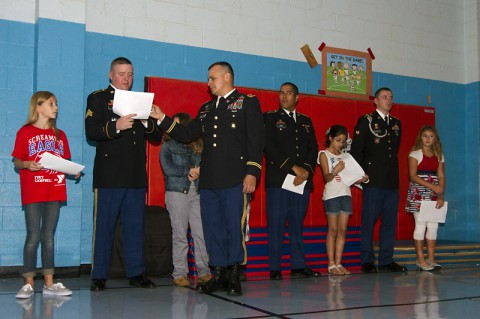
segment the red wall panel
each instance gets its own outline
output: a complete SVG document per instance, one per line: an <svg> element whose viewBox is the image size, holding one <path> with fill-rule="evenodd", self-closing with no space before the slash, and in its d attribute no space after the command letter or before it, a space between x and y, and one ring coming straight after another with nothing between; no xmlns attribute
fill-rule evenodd
<svg viewBox="0 0 480 319"><path fill-rule="evenodd" d="M325 134L327 129L334 124L340 124L346 126L352 138L354 127L359 117L374 110L374 105L372 101L360 101L312 95L300 94L297 107L299 112L311 116L320 149L324 149ZM422 125L435 123L434 108L407 105L395 104L391 113L402 121L403 131L401 146L399 153L400 165L400 200L397 239L411 239L413 230L413 220L410 215L404 213L405 198L408 185L407 159L409 151L419 130ZM155 93L154 103L158 105L170 116L178 112L187 112L195 116L201 104L211 98L206 84L202 82L197 82L162 78L148 77L145 82L146 91ZM147 167L149 175L149 186L147 198L147 205L164 206L164 192L163 175L159 163L159 154L160 146L149 143ZM322 198L324 183L318 166L313 180L315 188L312 194L309 208L305 221L305 226L320 226L327 225L323 207ZM266 227L264 173L252 198L250 221L250 227ZM259 99L264 112L278 108L278 91L238 87L240 92L248 94L255 94ZM361 226L361 191L352 187L353 214L349 226Z"/></svg>

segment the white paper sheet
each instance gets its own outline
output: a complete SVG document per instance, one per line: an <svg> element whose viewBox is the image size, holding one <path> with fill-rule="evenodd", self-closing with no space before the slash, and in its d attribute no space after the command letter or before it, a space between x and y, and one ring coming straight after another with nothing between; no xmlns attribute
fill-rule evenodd
<svg viewBox="0 0 480 319"><path fill-rule="evenodd" d="M133 118L138 119L148 119L151 112L154 97L154 93L142 92L135 92L117 89L116 88L115 92L113 104L113 112L120 116L124 116L130 114L138 114Z"/></svg>
<svg viewBox="0 0 480 319"><path fill-rule="evenodd" d="M294 192L299 194L303 194L305 185L306 185L306 181L305 181L301 184L297 186L294 185L293 182L295 178L295 176L288 173L283 183L282 188L286 190Z"/></svg>
<svg viewBox="0 0 480 319"><path fill-rule="evenodd" d="M444 201L444 206L438 209L436 207L436 201L421 201L420 211L419 213L418 220L421 221L429 221L434 222L445 223L448 207L448 202Z"/></svg>
<svg viewBox="0 0 480 319"><path fill-rule="evenodd" d="M49 169L68 174L75 175L82 171L86 167L76 163L62 158L54 155L47 152L44 152L39 162L43 167Z"/></svg>
<svg viewBox="0 0 480 319"><path fill-rule="evenodd" d="M337 174L342 178L342 180L346 185L350 186L363 177L365 174L364 170L362 168L350 154L346 154L348 155L346 156L342 159L345 164L345 168Z"/></svg>

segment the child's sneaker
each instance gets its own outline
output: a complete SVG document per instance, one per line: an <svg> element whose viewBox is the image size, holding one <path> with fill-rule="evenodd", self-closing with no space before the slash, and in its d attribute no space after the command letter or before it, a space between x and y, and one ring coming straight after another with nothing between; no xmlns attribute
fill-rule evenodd
<svg viewBox="0 0 480 319"><path fill-rule="evenodd" d="M26 284L17 292L16 297L16 298L21 299L27 299L31 297L34 293L34 291L31 285L30 284Z"/></svg>
<svg viewBox="0 0 480 319"><path fill-rule="evenodd" d="M62 283L56 283L49 287L44 286L43 289L43 294L46 295L69 296L72 295L72 291L65 287L64 287Z"/></svg>

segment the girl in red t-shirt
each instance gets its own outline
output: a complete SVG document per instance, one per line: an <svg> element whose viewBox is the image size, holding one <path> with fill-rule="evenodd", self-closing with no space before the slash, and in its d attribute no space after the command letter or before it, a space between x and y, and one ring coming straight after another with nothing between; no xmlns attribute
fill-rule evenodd
<svg viewBox="0 0 480 319"><path fill-rule="evenodd" d="M436 207L440 209L444 204L445 176L445 166L441 143L438 133L435 127L431 126L423 126L419 132L415 143L409 155L408 163L410 183L407 195L406 206L406 211L413 213L415 221L415 229L413 235L417 258L416 265L423 270L430 270L439 269L442 267L435 260L435 250L438 226L438 222L428 222L418 220L421 201L436 201ZM428 259L426 259L423 252L424 246L424 238L426 239Z"/></svg>
<svg viewBox="0 0 480 319"><path fill-rule="evenodd" d="M43 290L43 295L56 295L67 296L72 294L71 290L67 289L60 283L53 284L54 264L54 235L58 220L61 203L67 200L66 191L65 174L44 168L38 162L45 152L67 159L71 157L68 141L64 132L55 127L58 108L56 97L49 91L38 91L31 97L27 122L17 133L13 152L14 164L20 174L21 197L24 208L27 233L23 252L25 285L18 292L16 298L26 299L31 297L34 292L34 278L36 273L37 249L40 241L41 245L42 264L45 283ZM76 177L80 176L80 172Z"/></svg>

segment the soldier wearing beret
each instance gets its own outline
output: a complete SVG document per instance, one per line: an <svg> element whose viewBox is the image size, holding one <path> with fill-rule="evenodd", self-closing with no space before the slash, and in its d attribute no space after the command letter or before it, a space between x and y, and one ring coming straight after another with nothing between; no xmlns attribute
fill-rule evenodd
<svg viewBox="0 0 480 319"><path fill-rule="evenodd" d="M393 253L398 213L399 195L399 187L398 152L400 145L402 131L400 121L389 114L393 103L392 91L388 88L381 88L376 91L374 101L376 108L374 112L360 117L354 129L354 136L351 148L351 154L364 170L370 180L363 184L363 193L361 255L362 271L366 273L377 272L373 248L373 234L375 225L378 219L381 219L380 234L380 246L378 260L378 271L406 272L406 268L393 261Z"/></svg>
<svg viewBox="0 0 480 319"><path fill-rule="evenodd" d="M265 113L264 117L266 134L265 150L266 162L266 195L267 227L269 246L269 257L270 279L277 280L282 280L281 265L282 249L286 223L288 220L288 229L290 244L291 277L319 277L320 273L306 267L303 242L303 224L309 203L310 193L313 188L313 178L318 150L318 146L312 122L309 117L296 111L296 106L298 99L298 89L295 84L287 82L281 85L279 93L279 109ZM281 188L288 174L294 176L293 184L297 186L305 182L304 193L300 194Z"/></svg>
<svg viewBox="0 0 480 319"><path fill-rule="evenodd" d="M151 288L156 285L144 276L145 269L144 260L144 218L147 183L146 162L146 136L158 141L161 137L161 132L153 119L142 120L134 119L135 114L120 116L112 111L115 89L130 90L133 82L133 67L131 62L122 56L112 61L109 75L111 84L105 89L94 92L88 96L85 120L85 128L87 139L96 142L96 152L93 171L93 186L95 190L94 233L93 242L92 281L90 289L94 291L101 291L105 289L114 239L115 228L119 214L121 221L126 274L129 279L129 284L136 287Z"/></svg>
<svg viewBox="0 0 480 319"><path fill-rule="evenodd" d="M259 101L255 96L242 94L233 87L234 75L231 65L226 62L216 62L209 67L208 76L208 87L215 97L201 106L195 119L186 127L179 125L163 113L159 107L155 106L151 115L158 119L160 127L173 138L181 142L187 143L202 136L205 141L200 164L201 175L199 183L202 220L206 245L210 260L210 265L214 267L215 276L206 283L198 286L196 291L210 293L225 287L228 295L241 295L240 275L241 265L246 264L247 258L245 242L246 209L251 193L255 191L257 181L260 177L264 144L264 126Z"/></svg>

